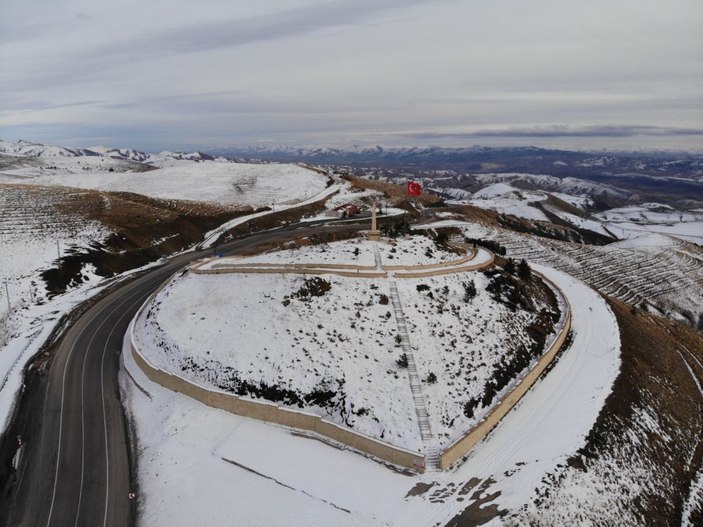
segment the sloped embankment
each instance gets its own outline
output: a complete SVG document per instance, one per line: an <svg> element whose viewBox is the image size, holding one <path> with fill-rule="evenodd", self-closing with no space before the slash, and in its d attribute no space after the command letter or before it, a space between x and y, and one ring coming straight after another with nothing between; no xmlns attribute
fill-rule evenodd
<svg viewBox="0 0 703 527"><path fill-rule="evenodd" d="M569 460L569 465L551 476L551 482L528 507L517 515L518 523L538 519L540 525L561 525L581 522L614 525L703 525L703 502L700 485L703 460L703 334L684 325L638 311L621 302L608 299L621 327L622 347L622 367L613 389L583 449Z"/></svg>
<svg viewBox="0 0 703 527"><path fill-rule="evenodd" d="M71 198L56 209L55 214L79 216L101 223L111 234L101 243L94 243L92 247L77 249L62 257L57 266L43 272L42 276L49 292L55 294L64 292L71 284L80 281L83 267L92 263L100 276L109 276L145 265L161 257L184 249L199 241L206 232L237 216L250 213L251 209L240 209L207 203L176 200L163 200L130 193L114 193L72 189ZM54 187L38 187L48 192L56 192Z"/></svg>

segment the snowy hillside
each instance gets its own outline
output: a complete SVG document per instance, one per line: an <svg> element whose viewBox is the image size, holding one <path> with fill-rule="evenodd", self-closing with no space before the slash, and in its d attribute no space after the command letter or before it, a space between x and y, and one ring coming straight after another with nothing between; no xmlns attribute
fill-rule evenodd
<svg viewBox="0 0 703 527"><path fill-rule="evenodd" d="M489 184L478 191L469 199L463 201L463 202L482 208L495 211L502 214L510 214L524 219L549 222L549 220L542 211L534 206L533 203L543 201L547 199L547 193L539 191L529 191L516 188L507 183L500 183Z"/></svg>
<svg viewBox="0 0 703 527"><path fill-rule="evenodd" d="M703 297L703 247L669 235L638 232L636 237L602 246L581 244L516 232L498 225L482 225L475 223L466 223L462 228L467 237L489 239L499 243L507 249L507 256L551 266L568 273L584 281L603 293L632 304L695 326L701 318L700 308Z"/></svg>
<svg viewBox="0 0 703 527"><path fill-rule="evenodd" d="M636 238L641 236L645 233L657 233L670 235L684 240L703 245L703 213L692 211L678 211L668 206L657 204L649 203L638 206L611 209L596 215L597 219L603 222L614 234L623 239Z"/></svg>
<svg viewBox="0 0 703 527"><path fill-rule="evenodd" d="M179 161L158 169L142 173L96 172L87 177L80 173L53 175L42 175L32 178L32 182L47 185L69 186L107 191L133 192L157 198L215 202L220 204L256 207L305 200L321 192L326 186L326 178L315 172L293 165L259 165L232 163Z"/></svg>

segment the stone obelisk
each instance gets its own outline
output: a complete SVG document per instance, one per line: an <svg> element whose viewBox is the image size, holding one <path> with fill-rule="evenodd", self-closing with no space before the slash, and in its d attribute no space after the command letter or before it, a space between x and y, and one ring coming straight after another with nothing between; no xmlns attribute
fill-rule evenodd
<svg viewBox="0 0 703 527"><path fill-rule="evenodd" d="M376 206L376 201L374 200L372 207L372 218L371 229L369 232L368 239L374 241L380 241L381 235L380 237L380 232L377 227Z"/></svg>

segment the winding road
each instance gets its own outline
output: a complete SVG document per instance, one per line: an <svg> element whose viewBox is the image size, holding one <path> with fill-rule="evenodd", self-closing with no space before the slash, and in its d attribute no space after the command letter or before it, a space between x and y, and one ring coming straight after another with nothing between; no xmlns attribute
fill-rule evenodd
<svg viewBox="0 0 703 527"><path fill-rule="evenodd" d="M186 253L170 258L162 265L114 287L77 317L54 348L50 362L29 375L14 421L3 439L2 452L5 459L15 451L15 471L8 480L1 483L0 525L33 527L124 526L134 524L135 508L131 499L130 450L126 423L120 400L118 384L119 355L128 324L146 298L170 276L195 259L212 254L211 250ZM307 224L303 227L292 225L256 234L218 246L218 253L235 254L263 242L299 238L320 232L321 228ZM359 230L359 225L325 226L325 232Z"/></svg>

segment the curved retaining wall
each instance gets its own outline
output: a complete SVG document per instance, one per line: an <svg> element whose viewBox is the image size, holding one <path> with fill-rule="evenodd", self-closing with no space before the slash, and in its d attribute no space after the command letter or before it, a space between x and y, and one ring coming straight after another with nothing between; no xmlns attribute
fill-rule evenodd
<svg viewBox="0 0 703 527"><path fill-rule="evenodd" d="M488 261L474 265L451 268L439 269L415 273L395 273L393 277L400 278L419 278L428 277L466 272L482 269L493 265L495 258L494 254L490 252L491 256Z"/></svg>
<svg viewBox="0 0 703 527"><path fill-rule="evenodd" d="M528 373L524 376L516 386L503 397L482 421L440 453L440 468L445 471L458 461L489 434L530 389L559 352L567 337L571 327L571 311L568 301L561 291L555 284L539 273L532 271L551 287L561 300L566 312L565 312L561 329L547 350Z"/></svg>
<svg viewBox="0 0 703 527"><path fill-rule="evenodd" d="M256 401L219 390L206 388L175 374L161 370L150 363L141 353L135 343L133 331L134 323L130 330L130 347L136 363L149 379L173 391L182 393L206 405L238 415L315 433L323 440L327 439L350 447L360 452L399 466L423 472L425 467L425 455L394 446L328 421L315 414L283 408L273 403ZM145 306L153 299L154 292L141 307L134 319L136 324Z"/></svg>
<svg viewBox="0 0 703 527"><path fill-rule="evenodd" d="M477 250L473 248L471 248L466 256L459 259L431 264L421 264L413 266L397 265L382 265L383 269L391 271L400 270L410 271L416 269L421 270L434 269L452 266L457 266L467 262L475 258Z"/></svg>
<svg viewBox="0 0 703 527"><path fill-rule="evenodd" d="M304 275L308 274L319 275L327 274L347 277L364 278L386 278L388 273L382 272L358 272L329 269L324 269L312 267L301 269L294 268L290 269L282 268L238 267L236 268L197 270L192 271L197 274L231 274L235 273L248 274L299 274Z"/></svg>
<svg viewBox="0 0 703 527"><path fill-rule="evenodd" d="M193 271L200 273L213 270L221 269L225 270L230 269L250 268L253 266L262 268L281 269L307 269L311 268L320 269L345 270L376 270L377 266L345 265L347 264L306 263L282 264L262 262L260 263L255 262L249 263L220 264L214 263L210 269L202 269L201 266L209 262L206 261L193 268Z"/></svg>
<svg viewBox="0 0 703 527"><path fill-rule="evenodd" d="M397 447L328 421L315 414L283 408L273 403L257 401L240 397L227 392L206 388L182 377L162 370L152 365L140 352L134 341L133 324L130 330L130 347L136 363L149 379L169 389L189 396L206 405L246 417L308 431L326 439L346 445L360 452L393 464L422 472L425 468L425 455ZM458 461L491 432L529 390L555 357L564 343L571 327L571 310L567 299L556 285L541 274L534 271L556 293L565 309L560 331L547 350L528 373L497 404L482 421L440 453L440 468L445 471ZM441 271L407 274L403 276L399 273L395 277L406 278L428 276L471 270L492 264L494 259L493 253L491 261L473 266ZM387 273L344 273L337 270L330 273L348 276L385 277ZM168 280L147 299L135 316L135 324L146 306L170 280ZM280 273L280 269L241 269L234 272ZM229 272L224 270L199 270L198 274L217 274ZM294 269L286 272L306 274L304 269Z"/></svg>

